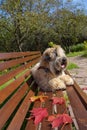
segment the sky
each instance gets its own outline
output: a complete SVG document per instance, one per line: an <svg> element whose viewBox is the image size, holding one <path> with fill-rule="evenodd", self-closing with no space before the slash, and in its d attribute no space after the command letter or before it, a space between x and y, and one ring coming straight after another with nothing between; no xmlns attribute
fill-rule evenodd
<svg viewBox="0 0 87 130"><path fill-rule="evenodd" d="M87 0L73 0L73 2L77 3L81 3L81 5L83 5L87 11Z"/></svg>
<svg viewBox="0 0 87 130"><path fill-rule="evenodd" d="M70 1L72 1L72 4L77 4L79 9L82 7L83 7L83 10L84 8L86 15L87 13L87 0L63 0L63 2ZM2 0L0 0L1 3Z"/></svg>
<svg viewBox="0 0 87 130"><path fill-rule="evenodd" d="M79 9L82 7L85 11L87 15L87 0L71 0L73 4L77 4ZM69 0L63 0L66 1L71 1Z"/></svg>

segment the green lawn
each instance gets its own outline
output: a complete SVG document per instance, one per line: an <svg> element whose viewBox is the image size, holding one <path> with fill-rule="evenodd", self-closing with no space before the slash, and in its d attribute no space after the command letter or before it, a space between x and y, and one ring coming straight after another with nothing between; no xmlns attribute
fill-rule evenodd
<svg viewBox="0 0 87 130"><path fill-rule="evenodd" d="M73 63L69 63L69 65L67 67L68 70L73 70L71 69L79 68L79 66L77 64Z"/></svg>
<svg viewBox="0 0 87 130"><path fill-rule="evenodd" d="M67 57L72 57L81 55L85 55L84 54L85 51L80 51L78 52L71 52L67 54Z"/></svg>
<svg viewBox="0 0 87 130"><path fill-rule="evenodd" d="M14 79L13 77L12 79L8 81L4 84L0 86L0 90L4 89L5 87L9 85L9 84L15 80L15 78L17 79L19 77L25 73L27 73L25 72L29 70L27 69L25 70L17 75L17 77L16 75Z"/></svg>

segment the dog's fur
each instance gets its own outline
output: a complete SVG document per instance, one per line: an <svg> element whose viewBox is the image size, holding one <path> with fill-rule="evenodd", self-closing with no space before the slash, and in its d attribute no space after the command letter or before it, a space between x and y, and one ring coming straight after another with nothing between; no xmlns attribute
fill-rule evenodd
<svg viewBox="0 0 87 130"><path fill-rule="evenodd" d="M36 82L40 88L44 91L54 91L60 89L65 89L66 87L66 85L72 85L73 83L73 79L68 75L66 75L64 71L67 65L67 59L63 49L59 46L54 46L56 47L46 49L41 58L40 62L35 65L31 70L31 72Z"/></svg>

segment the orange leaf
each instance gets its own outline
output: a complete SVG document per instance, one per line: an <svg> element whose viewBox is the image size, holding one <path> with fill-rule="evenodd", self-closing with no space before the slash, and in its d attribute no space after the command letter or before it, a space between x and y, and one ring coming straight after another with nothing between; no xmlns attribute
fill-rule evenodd
<svg viewBox="0 0 87 130"><path fill-rule="evenodd" d="M45 101L46 98L47 100L48 96L40 95L41 96L36 96L30 97L30 101L33 102L37 101L38 100L42 102L46 102Z"/></svg>

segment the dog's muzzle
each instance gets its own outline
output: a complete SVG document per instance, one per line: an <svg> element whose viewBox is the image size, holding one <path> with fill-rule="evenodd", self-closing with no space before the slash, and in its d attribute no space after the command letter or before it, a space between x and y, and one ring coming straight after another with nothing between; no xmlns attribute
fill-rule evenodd
<svg viewBox="0 0 87 130"><path fill-rule="evenodd" d="M65 57L59 57L57 58L56 58L55 62L55 66L56 70L61 70L65 68L66 68L67 64L67 58Z"/></svg>
<svg viewBox="0 0 87 130"><path fill-rule="evenodd" d="M67 58L65 57L63 57L61 63L61 67L64 68L66 67L67 63Z"/></svg>

